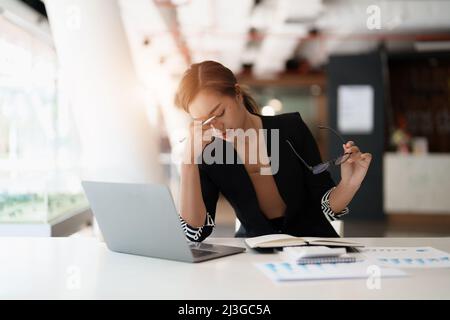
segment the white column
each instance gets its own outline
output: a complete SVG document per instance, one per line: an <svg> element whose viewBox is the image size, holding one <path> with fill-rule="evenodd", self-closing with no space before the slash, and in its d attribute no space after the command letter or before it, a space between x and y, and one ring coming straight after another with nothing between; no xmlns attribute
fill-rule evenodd
<svg viewBox="0 0 450 320"><path fill-rule="evenodd" d="M75 120L78 127L83 152L82 161L83 179L122 182L162 182L162 168L158 160L159 146L158 134L148 120L143 92L135 72L129 47L120 14L119 6L116 0L45 0L46 7L60 65L66 90L69 95Z"/></svg>

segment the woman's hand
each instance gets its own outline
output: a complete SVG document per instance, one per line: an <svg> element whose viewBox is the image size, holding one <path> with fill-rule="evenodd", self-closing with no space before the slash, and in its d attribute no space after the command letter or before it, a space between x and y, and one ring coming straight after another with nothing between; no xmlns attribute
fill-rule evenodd
<svg viewBox="0 0 450 320"><path fill-rule="evenodd" d="M192 121L189 126L188 135L185 148L183 162L186 164L195 164L194 160L198 157L206 146L213 141L213 130L209 124L202 125L202 121Z"/></svg>
<svg viewBox="0 0 450 320"><path fill-rule="evenodd" d="M370 164L372 157L371 153L361 153L360 149L356 146L355 146L353 141L348 141L343 147L345 153L351 153L350 157L348 160L341 164L341 177L342 183L359 188L366 174Z"/></svg>

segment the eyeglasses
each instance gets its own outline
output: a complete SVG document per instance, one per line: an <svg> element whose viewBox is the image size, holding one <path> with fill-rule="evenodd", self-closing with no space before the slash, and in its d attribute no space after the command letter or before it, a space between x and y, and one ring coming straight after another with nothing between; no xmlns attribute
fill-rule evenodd
<svg viewBox="0 0 450 320"><path fill-rule="evenodd" d="M351 152L345 153L342 155L336 158L321 163L314 166L310 166L297 152L290 141L286 139L286 141L289 145L295 154L308 169L314 174L319 174L323 172L328 169L331 164L338 166L348 160L351 154ZM342 136L333 129L329 127L323 126L318 126L318 128L323 129L327 129L334 133L343 143L344 144L346 143Z"/></svg>

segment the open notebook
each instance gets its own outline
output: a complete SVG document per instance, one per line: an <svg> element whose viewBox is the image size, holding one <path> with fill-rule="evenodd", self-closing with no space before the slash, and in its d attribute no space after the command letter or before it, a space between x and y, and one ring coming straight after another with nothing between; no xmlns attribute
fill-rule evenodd
<svg viewBox="0 0 450 320"><path fill-rule="evenodd" d="M315 245L337 247L365 247L361 244L356 242L346 240L339 238L329 238L307 237L297 237L285 234L271 234L267 235L249 238L245 240L246 244L251 248L271 248L293 246L298 246Z"/></svg>

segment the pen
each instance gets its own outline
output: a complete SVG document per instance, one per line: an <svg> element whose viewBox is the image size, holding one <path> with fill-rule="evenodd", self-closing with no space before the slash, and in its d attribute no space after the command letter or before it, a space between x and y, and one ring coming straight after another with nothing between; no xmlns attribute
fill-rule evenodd
<svg viewBox="0 0 450 320"><path fill-rule="evenodd" d="M202 122L201 125L203 126L208 124L218 116L215 115L211 117ZM185 136L184 138L179 141L179 143L183 142L186 138Z"/></svg>

